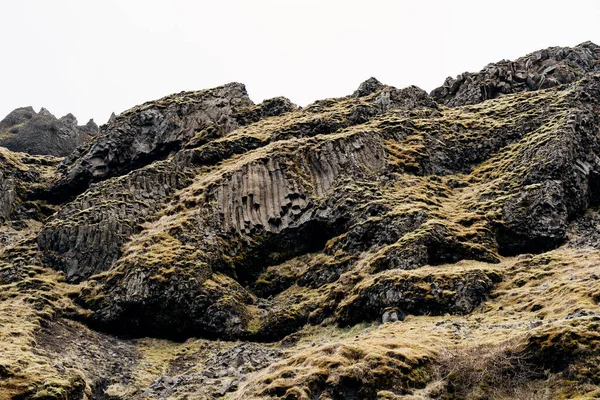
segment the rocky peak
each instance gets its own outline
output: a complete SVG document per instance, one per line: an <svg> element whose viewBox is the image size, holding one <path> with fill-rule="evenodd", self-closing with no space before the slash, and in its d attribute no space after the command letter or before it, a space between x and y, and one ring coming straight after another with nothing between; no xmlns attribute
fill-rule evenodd
<svg viewBox="0 0 600 400"><path fill-rule="evenodd" d="M298 107L288 99L284 97L277 97L275 98L267 99L262 102L260 106L260 116L259 120L264 118L281 115L293 110L297 109Z"/></svg>
<svg viewBox="0 0 600 400"><path fill-rule="evenodd" d="M42 116L53 117L55 118L53 114L47 109L43 107L42 107L39 112L38 115Z"/></svg>
<svg viewBox="0 0 600 400"><path fill-rule="evenodd" d="M89 139L93 134L97 133L97 126L95 130L92 126L77 126L77 118L70 113L58 119L45 108L41 108L40 112L36 113L32 107L23 107L15 110L8 114L0 123L0 145L14 151L23 152L36 155L49 155L65 157L77 147Z"/></svg>
<svg viewBox="0 0 600 400"><path fill-rule="evenodd" d="M98 133L99 129L98 125L95 123L93 119L91 119L84 125L79 127L81 131L85 131L88 135L93 136L94 136Z"/></svg>
<svg viewBox="0 0 600 400"><path fill-rule="evenodd" d="M475 73L466 72L454 78L447 78L442 86L433 90L431 94L434 99L440 103L453 107L469 104L474 104L506 94L544 89L576 81L588 73L600 73L600 46L590 42L585 42L573 48L563 47L553 47L537 51L513 61L505 60L489 64L479 72Z"/></svg>
<svg viewBox="0 0 600 400"><path fill-rule="evenodd" d="M30 120L37 114L31 106L18 108L9 113L5 118L0 121L0 131L3 131L24 123Z"/></svg>
<svg viewBox="0 0 600 400"><path fill-rule="evenodd" d="M75 126L76 126L78 122L76 117L73 114L69 113L68 114L60 118L59 121L64 122L62 123L69 124Z"/></svg>
<svg viewBox="0 0 600 400"><path fill-rule="evenodd" d="M363 97L374 93L384 88L386 86L375 78L373 76L367 80L361 83L356 91L351 96L358 97Z"/></svg>

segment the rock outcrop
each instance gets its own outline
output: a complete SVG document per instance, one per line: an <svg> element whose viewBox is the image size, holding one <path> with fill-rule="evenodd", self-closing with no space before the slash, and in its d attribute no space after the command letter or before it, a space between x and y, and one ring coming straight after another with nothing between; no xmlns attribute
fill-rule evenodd
<svg viewBox="0 0 600 400"><path fill-rule="evenodd" d="M40 220L52 213L51 209L36 199L37 193L41 190L47 188L54 177L55 170L61 159L50 156L36 156L23 153L15 153L0 147L0 222L20 225L22 220L31 218Z"/></svg>
<svg viewBox="0 0 600 400"><path fill-rule="evenodd" d="M64 177L53 190L54 195L62 200L87 189L90 183L121 175L157 160L165 158L185 146L188 141L194 140L199 143L222 136L246 123L262 117L263 113L254 111L243 84L233 83L215 89L196 92L184 92L136 107L120 114L105 126L97 139L73 153L60 165ZM273 115L289 111L294 107L289 101L270 111ZM270 115L266 110L263 116Z"/></svg>
<svg viewBox="0 0 600 400"><path fill-rule="evenodd" d="M65 159L0 151L0 398L93 399L184 398L394 399L403 398L530 398L586 395L591 398L600 391L598 320L600 313L598 209L600 192L600 78L597 45L586 43L574 48L552 48L451 80L430 95L413 86L398 90L371 77L349 96L318 101L301 109L282 96L254 105L242 84L234 83L203 91L175 94L122 112ZM3 128L50 115L20 108L0 123ZM56 123L75 126L75 118L68 114Z"/></svg>
<svg viewBox="0 0 600 400"><path fill-rule="evenodd" d="M472 73L466 72L454 78L447 78L444 85L432 91L431 95L440 103L453 107L470 104L474 104L506 94L544 89L570 83L582 78L586 73L600 73L600 46L590 42L585 42L573 48L553 47L535 52L514 61L505 60L488 65L478 73Z"/></svg>
<svg viewBox="0 0 600 400"><path fill-rule="evenodd" d="M104 271L80 300L96 311L91 320L97 325L130 333L141 332L177 337L201 334L213 337L272 339L292 332L315 315L356 322L345 310L325 309L305 299L291 316L276 303L286 304L295 280L329 297L340 296L339 287L346 274L360 277L376 285L372 290L381 292L377 277L388 270L407 269L471 259L497 263L500 255L548 251L565 241L567 223L593 202L600 149L596 133L599 123L596 113L599 79L591 76L559 91L541 91L521 97L499 99L492 112L482 105L457 111L440 111L426 95L376 86L373 93L328 101L325 109L320 108L317 128L301 116L312 117L319 104L226 133L210 143L179 152L178 156L99 183L65 207L45 227L37 240L48 265L66 270L68 279L78 281ZM318 271L291 279L291 286L278 288L278 297L267 310L255 309L262 300L246 288L257 284L265 270L313 252L353 258L365 250L374 255L368 268L356 259L327 272L332 278L322 279ZM230 145L255 134L258 140L253 147L234 149L240 156L227 162L228 155L199 162L199 155L215 143ZM480 284L463 309L444 299L437 313L470 311L477 305L493 285ZM354 312L379 319L385 308L398 307L404 312L411 312L402 299L378 302L373 309L351 303ZM360 122L340 120L349 104L354 104L348 114L373 107ZM300 121L300 127L285 125L288 120ZM272 292L267 285L261 283L261 291ZM386 108L381 106L382 99L390 99ZM545 154L545 164L536 160ZM353 296L350 292L335 301ZM417 196L427 193L427 201Z"/></svg>
<svg viewBox="0 0 600 400"><path fill-rule="evenodd" d="M91 119L86 125L78 126L77 120L72 114L68 114L58 119L43 107L38 114L30 106L16 109L6 116L0 123L0 145L16 152L23 152L35 155L49 155L63 157L68 155L85 142L98 133L98 126Z"/></svg>
<svg viewBox="0 0 600 400"><path fill-rule="evenodd" d="M217 135L211 142L206 136L215 133L214 125L189 140L185 150L180 151L172 160L152 164L129 173L120 178L97 183L76 200L64 207L56 217L46 225L40 236L40 247L44 250L49 263L64 268L68 273L68 277L75 280L108 269L120 254L120 248L145 220L150 219L168 203L172 193L189 185L194 173L199 174L206 165L216 164L238 153L265 146L271 141L282 140L293 132L297 136L315 136L321 128L325 133L358 123L352 117L364 112L359 121L382 112L378 105L380 94L375 94L365 101L351 98L321 106L316 104L301 111L290 113L295 107L286 99L281 98L268 100L256 106L247 107L235 114L239 124L255 123L223 137ZM259 212L261 220L249 223L284 229L288 219L296 218L298 206L290 204L302 202L293 186L287 189L283 176L268 171L278 167L272 166L256 174L258 180L249 185L260 186L273 179L282 178L269 183L274 190L280 190L278 194L266 193L263 198L255 197L263 205L251 213ZM430 112L436 112L435 106L424 92L411 88L402 91L393 90L392 106L397 107L401 103L406 109L417 107L420 101ZM328 180L333 180L339 172L340 165L334 164L334 172L326 160L332 156L335 164L335 150L323 155L325 173L329 175L321 185L329 185ZM222 211L228 219L226 225L237 224L241 230L246 222L237 220L235 209L236 205L227 205ZM99 196L112 200L96 204L91 199ZM244 173L232 180L232 185L247 178ZM229 201L222 196L238 196L221 192L214 196L220 196L221 202ZM355 152L354 146L363 146L359 141L353 144L342 144ZM329 127L331 118L340 124L340 128ZM62 190L66 181L62 181L51 191ZM273 124L268 117L275 117L281 124ZM307 168L320 168L321 161L314 161L315 165ZM280 215L280 209L286 209L287 215ZM371 106L372 112L362 111ZM316 190L322 192L327 188L321 187ZM274 195L276 204L270 204Z"/></svg>

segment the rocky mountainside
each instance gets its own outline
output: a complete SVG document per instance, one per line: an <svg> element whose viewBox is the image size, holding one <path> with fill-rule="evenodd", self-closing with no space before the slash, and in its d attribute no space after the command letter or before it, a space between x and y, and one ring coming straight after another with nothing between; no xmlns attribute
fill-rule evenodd
<svg viewBox="0 0 600 400"><path fill-rule="evenodd" d="M92 119L85 125L77 126L77 120L72 114L68 114L58 119L43 107L37 114L32 107L22 107L14 110L0 121L0 146L5 147L14 152L23 152L35 155L49 155L61 157L69 155L80 145L84 143L97 134L99 129Z"/></svg>
<svg viewBox="0 0 600 400"><path fill-rule="evenodd" d="M517 60L490 64L478 73L464 73L429 94L416 87L397 89L370 78L348 97L321 100L301 109L283 97L253 104L242 84L234 83L208 90L178 93L135 107L111 119L98 133L64 158L0 151L0 399L376 399L600 398L600 47L588 42L573 48L548 48Z"/></svg>

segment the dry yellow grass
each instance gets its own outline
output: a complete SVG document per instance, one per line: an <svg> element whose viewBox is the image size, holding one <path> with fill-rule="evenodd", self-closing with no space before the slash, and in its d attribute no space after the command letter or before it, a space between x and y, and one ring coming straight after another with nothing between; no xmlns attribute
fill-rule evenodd
<svg viewBox="0 0 600 400"><path fill-rule="evenodd" d="M472 362L473 372L462 370L461 391L450 398L480 398L493 394L492 398L554 399L559 398L595 398L598 392L600 343L595 325L600 313L598 286L591 276L599 272L600 252L572 250L564 247L548 253L504 259L494 267L504 278L482 309L465 316L409 316L404 322L364 324L357 325L349 330L331 327L309 327L294 335L300 338L286 359L255 375L232 398L260 398L265 396L299 398L335 398L331 390L343 379L356 379L362 388L377 387L380 391L379 398L426 399L449 392L448 385L458 385L458 377L449 373L448 364L461 358L461 363ZM548 354L562 354L567 351L578 355L569 361L570 369L566 375L560 370L552 370ZM506 378L482 375L482 368L508 368L515 362L513 373L521 372L520 378L508 372ZM393 357L394 372L385 371L388 355ZM429 269L454 268L453 265L422 268L424 274ZM387 386L379 380L379 373L388 377ZM440 366L446 364L445 374L440 374ZM462 262L472 268L479 263Z"/></svg>
<svg viewBox="0 0 600 400"><path fill-rule="evenodd" d="M46 324L61 310L72 306L66 296L65 290L61 287L59 274L55 272L36 270L34 278L28 278L12 284L1 286L2 290L0 297L0 374L2 381L0 388L0 398L8 399L20 394L29 392L35 398L54 398L66 398L67 394L78 385L82 391L85 386L82 376L71 374L63 374L53 366L52 360L42 356L36 350L37 345L36 336L42 324Z"/></svg>

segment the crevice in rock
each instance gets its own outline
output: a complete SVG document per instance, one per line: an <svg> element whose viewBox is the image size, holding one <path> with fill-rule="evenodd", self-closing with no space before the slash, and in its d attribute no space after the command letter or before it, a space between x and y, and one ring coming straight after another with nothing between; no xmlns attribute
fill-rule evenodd
<svg viewBox="0 0 600 400"><path fill-rule="evenodd" d="M319 220L312 220L298 227L289 227L276 234L266 232L265 237L258 246L249 248L242 261L235 265L236 278L244 286L252 285L260 274L269 266L280 264L298 256L323 250L328 240L341 234L347 229L347 218L341 217L333 221Z"/></svg>

